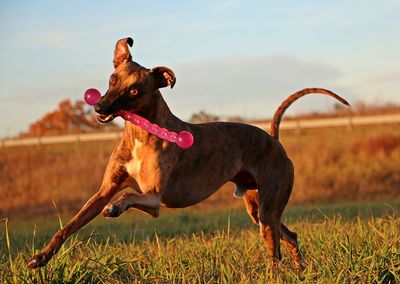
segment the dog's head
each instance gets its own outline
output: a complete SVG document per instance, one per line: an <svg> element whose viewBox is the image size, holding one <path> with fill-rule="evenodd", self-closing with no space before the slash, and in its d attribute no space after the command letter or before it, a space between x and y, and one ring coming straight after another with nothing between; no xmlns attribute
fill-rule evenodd
<svg viewBox="0 0 400 284"><path fill-rule="evenodd" d="M119 111L124 110L140 114L146 112L150 106L153 99L159 88L170 86L172 88L177 80L172 70L166 67L156 67L152 69L148 69L143 67L137 63L132 61L132 57L128 45L132 46L133 42L132 38L126 38L118 41L115 48L113 64L115 69L109 80L109 87L107 91L95 105L95 111L98 113L97 120L102 123L111 122Z"/></svg>

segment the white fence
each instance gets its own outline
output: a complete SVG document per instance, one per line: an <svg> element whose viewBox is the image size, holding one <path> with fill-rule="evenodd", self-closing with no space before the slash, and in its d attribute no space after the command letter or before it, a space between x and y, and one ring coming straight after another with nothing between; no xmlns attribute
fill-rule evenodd
<svg viewBox="0 0 400 284"><path fill-rule="evenodd" d="M365 125L369 125L390 124L400 123L400 114L393 114L389 115L382 115L345 117L332 118L316 119L304 119L287 121L283 121L280 126L280 129L303 129L312 128L335 127L346 126L348 127ZM268 122L258 123L252 123L256 126L269 131L270 123L268 120Z"/></svg>
<svg viewBox="0 0 400 284"><path fill-rule="evenodd" d="M392 114L390 115L358 116L352 117L327 118L323 119L310 119L287 121L283 121L280 126L280 129L291 129L298 130L312 128L335 127L346 126L350 128L354 126L367 125L392 124L400 123L400 114ZM117 140L122 134L122 132L102 132L98 133L94 133L76 134L56 136L48 136L17 139L6 139L0 141L0 146L3 147L22 146L67 143L76 143L90 141L102 141ZM269 130L270 122L257 123L253 123L251 124L265 130Z"/></svg>
<svg viewBox="0 0 400 284"><path fill-rule="evenodd" d="M102 141L117 140L122 134L122 132L99 132L97 133L93 133L75 134L55 136L47 136L27 138L17 139L6 139L1 141L1 146L4 147L18 146L39 145L49 144L70 143L75 143L91 141Z"/></svg>

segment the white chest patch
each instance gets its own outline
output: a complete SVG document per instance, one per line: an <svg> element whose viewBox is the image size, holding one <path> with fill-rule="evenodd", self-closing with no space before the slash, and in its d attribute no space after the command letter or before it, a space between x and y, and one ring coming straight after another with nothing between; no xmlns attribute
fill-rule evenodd
<svg viewBox="0 0 400 284"><path fill-rule="evenodd" d="M127 172L132 176L136 178L136 179L140 179L140 173L142 161L140 160L138 156L138 152L142 146L144 144L143 143L137 140L135 140L135 145L131 153L132 153L132 160L129 161L126 165Z"/></svg>

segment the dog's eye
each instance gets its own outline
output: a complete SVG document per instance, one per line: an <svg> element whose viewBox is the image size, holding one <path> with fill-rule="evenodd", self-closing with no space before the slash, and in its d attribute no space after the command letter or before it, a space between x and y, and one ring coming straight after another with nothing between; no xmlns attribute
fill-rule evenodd
<svg viewBox="0 0 400 284"><path fill-rule="evenodd" d="M133 88L130 90L130 95L135 96L138 94L138 90Z"/></svg>
<svg viewBox="0 0 400 284"><path fill-rule="evenodd" d="M112 75L109 80L109 84L111 85L115 85L117 80L115 76Z"/></svg>

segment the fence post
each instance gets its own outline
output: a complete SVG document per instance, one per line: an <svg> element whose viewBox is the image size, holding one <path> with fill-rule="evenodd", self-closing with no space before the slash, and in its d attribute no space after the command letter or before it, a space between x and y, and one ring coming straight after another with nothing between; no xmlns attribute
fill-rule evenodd
<svg viewBox="0 0 400 284"><path fill-rule="evenodd" d="M348 117L348 123L347 127L349 133L350 132L353 130L353 120L351 112Z"/></svg>
<svg viewBox="0 0 400 284"><path fill-rule="evenodd" d="M38 136L40 137L37 137L37 145L40 149L42 145L42 136Z"/></svg>
<svg viewBox="0 0 400 284"><path fill-rule="evenodd" d="M295 133L298 135L302 134L301 133L301 125L300 120L296 120L296 124Z"/></svg>

